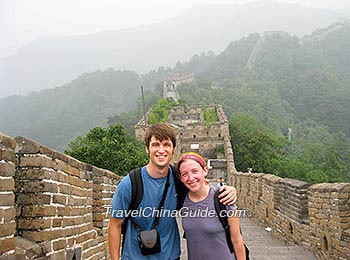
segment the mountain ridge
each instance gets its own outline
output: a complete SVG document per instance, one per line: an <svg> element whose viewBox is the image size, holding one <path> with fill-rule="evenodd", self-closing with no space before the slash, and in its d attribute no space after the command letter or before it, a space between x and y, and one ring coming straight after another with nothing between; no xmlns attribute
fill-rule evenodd
<svg viewBox="0 0 350 260"><path fill-rule="evenodd" d="M265 4L260 2L243 5L199 5L178 16L162 22L116 31L101 32L91 35L83 35L67 37L48 37L31 43L12 56L0 59L0 80L2 84L0 95L5 96L13 94L25 94L31 91L59 86L85 72L90 72L98 69L102 70L112 67L118 70L128 69L141 73L145 73L160 66L172 67L177 61L188 60L193 54L210 51L221 52L230 42L253 32L261 32L267 30L282 29L291 34L307 34L315 29L331 23L339 16L349 14L345 11L327 11L309 8L298 5L274 4Z"/></svg>

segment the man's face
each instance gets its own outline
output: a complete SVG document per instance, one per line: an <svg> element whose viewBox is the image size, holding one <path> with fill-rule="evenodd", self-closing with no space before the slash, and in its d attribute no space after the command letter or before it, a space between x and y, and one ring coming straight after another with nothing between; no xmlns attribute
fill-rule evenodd
<svg viewBox="0 0 350 260"><path fill-rule="evenodd" d="M168 139L161 141L152 136L149 146L146 149L150 159L150 162L154 165L160 168L168 167L169 164L175 151L173 144L170 139Z"/></svg>

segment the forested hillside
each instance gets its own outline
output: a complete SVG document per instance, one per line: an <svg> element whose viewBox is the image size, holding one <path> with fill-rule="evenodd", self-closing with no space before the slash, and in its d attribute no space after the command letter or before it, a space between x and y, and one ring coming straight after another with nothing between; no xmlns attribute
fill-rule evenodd
<svg viewBox="0 0 350 260"><path fill-rule="evenodd" d="M288 154L287 159L293 159L294 167L299 168L299 176L290 176L311 181L323 181L350 180L349 167L350 161L350 31L349 24L345 23L336 30L321 30L302 40L281 32L265 36L250 69L245 63L258 40L260 36L256 33L230 44L223 53L215 57L211 55L194 56L188 63L177 64L177 70L189 70L194 72L198 79L196 84L183 86L180 90L181 97L188 103L221 103L230 119L234 116L241 116L248 113L260 120L264 126L274 131L277 135L286 136L289 128L291 141L285 149ZM287 166L284 171L288 176L288 170L292 169L291 162L283 161ZM320 165L317 169L310 165ZM308 177L302 174L314 174ZM245 171L246 164L241 170Z"/></svg>
<svg viewBox="0 0 350 260"><path fill-rule="evenodd" d="M33 92L26 97L20 96L16 96L0 99L0 127L1 131L12 136L22 135L31 138L57 150L63 151L68 143L77 136L87 133L90 129L96 126L107 126L107 117L127 111L135 107L136 100L140 95L140 80L139 75L133 72L125 71L116 71L112 68L105 71L97 71L93 73L86 73L64 86L38 92Z"/></svg>
<svg viewBox="0 0 350 260"><path fill-rule="evenodd" d="M67 148L69 141L88 132L93 127L122 122L132 133L134 124L138 121L142 114L140 86L144 86L146 90L146 110L162 96L162 80L167 74L183 71L193 72L195 76L195 85L184 85L179 89L181 97L188 103L217 103L223 105L229 119L248 113L277 134L286 137L289 127L291 131L291 142L286 149L296 158L308 156L315 163L325 164L321 156L329 158L329 153L334 155L333 162L327 162L341 168L340 172L345 172L345 165L350 165L350 148L349 143L350 125L350 30L348 23L337 27L324 28L316 31L309 37L301 39L282 32L266 35L249 67L246 64L256 44L262 36L255 33L233 42L218 56L211 52L193 56L187 63L178 62L173 69L161 67L142 76L130 71L116 71L112 69L85 74L63 86L39 92L34 92L26 97L17 96L0 99L0 127L1 131L12 136L21 135L34 139L52 148L62 151Z"/></svg>

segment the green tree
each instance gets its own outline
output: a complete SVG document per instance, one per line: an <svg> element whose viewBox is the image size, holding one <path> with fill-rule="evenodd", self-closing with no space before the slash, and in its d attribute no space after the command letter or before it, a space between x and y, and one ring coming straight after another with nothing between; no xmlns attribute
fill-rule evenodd
<svg viewBox="0 0 350 260"><path fill-rule="evenodd" d="M253 168L254 172L274 173L278 175L279 167L275 167L281 164L286 155L285 149L288 143L287 139L285 137L276 134L265 126L259 120L248 114L234 116L230 121L230 131L231 141L234 151L235 163L237 170L246 172L248 168Z"/></svg>
<svg viewBox="0 0 350 260"><path fill-rule="evenodd" d="M125 175L133 168L141 166L147 163L148 158L145 149L144 144L138 141L128 134L124 127L120 125L112 125L107 128L95 127L89 131L86 136L79 136L68 144L68 149L65 153L86 163L94 165L98 167L110 170L120 175Z"/></svg>

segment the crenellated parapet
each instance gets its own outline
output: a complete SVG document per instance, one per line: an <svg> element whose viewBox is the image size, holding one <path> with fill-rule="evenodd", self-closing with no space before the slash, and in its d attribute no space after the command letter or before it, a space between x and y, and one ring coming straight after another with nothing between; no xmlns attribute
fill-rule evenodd
<svg viewBox="0 0 350 260"><path fill-rule="evenodd" d="M1 134L0 138L3 151L1 155L1 179L14 185L11 192L11 187L6 188L6 194L13 197L5 200L7 204L5 210L13 210L13 219L8 223L15 223L11 230L12 234L1 234L0 241L8 247L0 247L9 249L6 253L1 251L0 257L11 254L15 254L17 259L109 259L107 247L107 229L109 218L108 212L117 183L120 177L110 171L98 168L81 162L71 157L55 151L27 138L19 137L12 139ZM0 222L1 230L5 229L10 231L10 226L6 223ZM0 206L0 212L3 212L2 206ZM11 245L16 245L16 249Z"/></svg>
<svg viewBox="0 0 350 260"><path fill-rule="evenodd" d="M0 133L0 259L14 259L15 255L16 241L15 237L16 229L16 211L14 206L15 200L15 193L14 195L15 185L14 179L15 173L15 154L14 150L16 145L16 141L12 138L4 134Z"/></svg>
<svg viewBox="0 0 350 260"><path fill-rule="evenodd" d="M238 192L238 203L240 207L249 211L252 216L267 227L271 227L273 234L281 240L288 242L292 242L307 247L313 251L319 259L332 259L341 260L350 259L350 183L332 183L313 184L293 179L283 178L269 174L255 173L242 173L240 172L234 175L233 180Z"/></svg>

